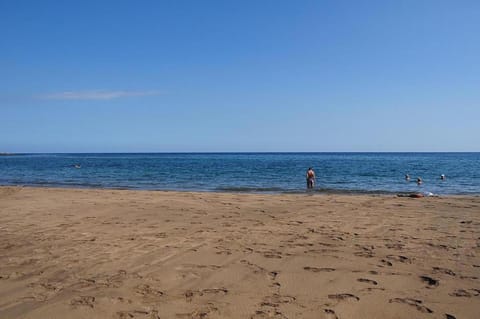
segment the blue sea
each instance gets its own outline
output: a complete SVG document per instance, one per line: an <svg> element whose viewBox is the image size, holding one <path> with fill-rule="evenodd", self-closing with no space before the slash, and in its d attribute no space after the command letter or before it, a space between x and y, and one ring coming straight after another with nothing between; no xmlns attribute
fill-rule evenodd
<svg viewBox="0 0 480 319"><path fill-rule="evenodd" d="M312 166L316 172L317 182L313 192L324 193L366 193L381 194L417 192L428 192L439 195L452 194L480 194L480 153L148 153L76 154L20 154L0 157L0 185L23 185L57 187L76 187L153 190L201 191L275 193L297 193L306 192L305 171ZM425 182L419 187L415 181L418 176ZM410 182L404 179L405 174L412 176ZM441 174L446 174L446 180L439 179Z"/></svg>

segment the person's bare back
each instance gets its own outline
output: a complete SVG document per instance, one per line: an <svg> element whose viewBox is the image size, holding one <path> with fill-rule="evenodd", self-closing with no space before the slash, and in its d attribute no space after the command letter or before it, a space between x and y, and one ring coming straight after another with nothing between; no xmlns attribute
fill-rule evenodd
<svg viewBox="0 0 480 319"><path fill-rule="evenodd" d="M307 184L307 188L310 189L314 187L315 181L315 173L313 169L313 168L310 167L307 171L306 176Z"/></svg>

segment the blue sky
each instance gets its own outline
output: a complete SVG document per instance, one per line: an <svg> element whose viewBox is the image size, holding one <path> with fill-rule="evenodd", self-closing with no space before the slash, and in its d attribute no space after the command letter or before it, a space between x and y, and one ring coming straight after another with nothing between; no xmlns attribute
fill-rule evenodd
<svg viewBox="0 0 480 319"><path fill-rule="evenodd" d="M179 1L0 1L0 152L90 152L249 151L480 151L480 1L410 0L406 1Z"/></svg>

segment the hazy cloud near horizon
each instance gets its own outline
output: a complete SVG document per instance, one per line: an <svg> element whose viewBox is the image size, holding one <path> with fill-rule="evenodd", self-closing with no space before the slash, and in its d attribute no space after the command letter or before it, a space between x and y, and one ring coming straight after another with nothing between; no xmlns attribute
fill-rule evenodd
<svg viewBox="0 0 480 319"><path fill-rule="evenodd" d="M138 91L118 90L92 90L88 91L68 91L46 94L40 95L36 97L41 99L56 100L109 100L122 98L129 97L137 97L158 95L162 93L157 90Z"/></svg>

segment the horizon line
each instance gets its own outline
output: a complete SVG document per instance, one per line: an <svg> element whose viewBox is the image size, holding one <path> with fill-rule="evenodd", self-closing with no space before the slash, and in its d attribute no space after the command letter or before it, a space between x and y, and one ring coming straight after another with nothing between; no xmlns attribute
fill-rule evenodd
<svg viewBox="0 0 480 319"><path fill-rule="evenodd" d="M118 152L0 152L0 155L16 155L39 154L287 154L302 153L306 154L335 153L480 153L480 151L144 151L130 152L128 151L124 152L120 151Z"/></svg>

